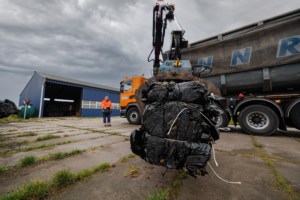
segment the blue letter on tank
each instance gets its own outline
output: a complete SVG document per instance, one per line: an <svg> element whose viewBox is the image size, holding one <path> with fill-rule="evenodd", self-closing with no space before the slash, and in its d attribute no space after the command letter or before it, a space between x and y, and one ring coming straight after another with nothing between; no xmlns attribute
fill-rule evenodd
<svg viewBox="0 0 300 200"><path fill-rule="evenodd" d="M300 35L296 35L298 36L294 36L287 38L286 38L279 40L279 43L277 53L277 58L284 57L292 55L300 54Z"/></svg>
<svg viewBox="0 0 300 200"><path fill-rule="evenodd" d="M246 47L248 48L238 49L233 51L232 53L231 62L230 66L235 66L239 65L246 64L250 63L251 54L251 50L252 48L250 47Z"/></svg>
<svg viewBox="0 0 300 200"><path fill-rule="evenodd" d="M207 56L209 57L199 58L198 61L198 65L200 65L210 68L212 68L213 58L213 56Z"/></svg>

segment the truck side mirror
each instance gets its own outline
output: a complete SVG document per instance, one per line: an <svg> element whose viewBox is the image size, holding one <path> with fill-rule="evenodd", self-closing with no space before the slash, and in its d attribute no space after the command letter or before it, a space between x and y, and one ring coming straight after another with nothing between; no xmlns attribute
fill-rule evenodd
<svg viewBox="0 0 300 200"><path fill-rule="evenodd" d="M120 93L123 93L124 91L124 82L122 82L124 81L120 82Z"/></svg>

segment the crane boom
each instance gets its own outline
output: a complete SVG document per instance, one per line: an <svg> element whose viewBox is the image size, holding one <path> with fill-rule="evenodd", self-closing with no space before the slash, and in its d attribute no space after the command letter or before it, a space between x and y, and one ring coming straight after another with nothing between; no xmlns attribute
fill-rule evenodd
<svg viewBox="0 0 300 200"><path fill-rule="evenodd" d="M153 70L154 76L159 78L159 71L163 71L160 68L161 64L160 55L162 53L162 49L164 44L165 33L167 26L168 22L171 23L177 20L174 15L175 5L173 4L165 4L162 0L158 0L156 4L153 9L153 31L152 29L153 42L152 42L154 53L154 57ZM172 31L171 36L172 34L170 49L168 59L169 60L174 62L168 62L168 66L172 63L177 67L182 67L181 57L181 53L180 52L181 48L186 48L189 42L183 39L184 31L180 26L179 29ZM176 78L174 77L170 79L180 79L180 77ZM191 69L191 66L187 67Z"/></svg>

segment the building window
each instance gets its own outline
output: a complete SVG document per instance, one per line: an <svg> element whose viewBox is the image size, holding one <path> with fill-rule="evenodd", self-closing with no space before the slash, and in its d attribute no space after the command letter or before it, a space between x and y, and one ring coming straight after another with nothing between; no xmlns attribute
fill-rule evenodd
<svg viewBox="0 0 300 200"><path fill-rule="evenodd" d="M102 109L102 103L97 101L84 101L83 99L82 104L82 108L85 109ZM113 109L115 109L119 110L120 108L120 104L118 103L112 103L113 107Z"/></svg>
<svg viewBox="0 0 300 200"><path fill-rule="evenodd" d="M119 110L120 108L120 104L118 103L112 103L113 105L113 109L115 109Z"/></svg>
<svg viewBox="0 0 300 200"><path fill-rule="evenodd" d="M89 108L89 101L82 101L82 108Z"/></svg>

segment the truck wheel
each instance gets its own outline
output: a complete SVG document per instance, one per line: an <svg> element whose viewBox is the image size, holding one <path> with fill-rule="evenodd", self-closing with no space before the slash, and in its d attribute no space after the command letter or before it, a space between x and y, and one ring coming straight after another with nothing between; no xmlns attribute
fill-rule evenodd
<svg viewBox="0 0 300 200"><path fill-rule="evenodd" d="M271 135L276 132L279 126L279 121L278 117L274 111L268 107L261 105L253 105L243 109L240 113L239 118L239 124L244 131L249 134L264 135Z"/></svg>
<svg viewBox="0 0 300 200"><path fill-rule="evenodd" d="M127 119L130 124L138 124L142 123L140 121L140 116L139 112L137 108L130 108L127 113Z"/></svg>
<svg viewBox="0 0 300 200"><path fill-rule="evenodd" d="M298 103L292 110L290 114L290 119L294 127L300 130L300 103Z"/></svg>
<svg viewBox="0 0 300 200"><path fill-rule="evenodd" d="M226 112L225 111L217 118L216 123L216 127L220 128L224 127L228 127L228 125L230 121L230 120Z"/></svg>

